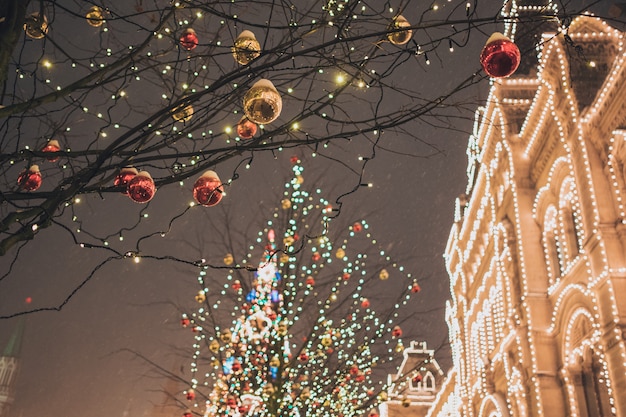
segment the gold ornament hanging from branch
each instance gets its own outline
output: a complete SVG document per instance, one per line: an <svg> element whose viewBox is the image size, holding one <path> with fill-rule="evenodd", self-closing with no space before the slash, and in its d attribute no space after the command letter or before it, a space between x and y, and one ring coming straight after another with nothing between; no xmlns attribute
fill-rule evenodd
<svg viewBox="0 0 626 417"><path fill-rule="evenodd" d="M248 30L244 30L236 39L232 51L234 59L241 65L248 65L253 60L260 56L260 45L254 34Z"/></svg>
<svg viewBox="0 0 626 417"><path fill-rule="evenodd" d="M46 16L37 12L36 12L26 17L24 25L24 30L27 36L33 39L40 39L44 38L48 31L48 21Z"/></svg>
<svg viewBox="0 0 626 417"><path fill-rule="evenodd" d="M403 45L409 42L412 36L412 30L410 29L411 25L402 15L398 15L398 16L394 18L391 24L388 29L390 31L387 35L387 39L393 44L398 46ZM398 30L404 28L408 28L404 30Z"/></svg>
<svg viewBox="0 0 626 417"><path fill-rule="evenodd" d="M104 16L103 11L100 7L96 6L92 6L89 11L86 15L86 19L88 24L93 27L100 27L104 22Z"/></svg>
<svg viewBox="0 0 626 417"><path fill-rule="evenodd" d="M282 109L282 100L278 92L272 83L266 79L261 79L252 86L244 96L244 111L247 118L257 124L266 124L270 123L278 118Z"/></svg>

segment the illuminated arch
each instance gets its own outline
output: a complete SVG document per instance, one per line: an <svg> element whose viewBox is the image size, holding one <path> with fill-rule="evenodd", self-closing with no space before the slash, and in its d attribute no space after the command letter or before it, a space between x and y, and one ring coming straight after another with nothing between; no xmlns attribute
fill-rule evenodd
<svg viewBox="0 0 626 417"><path fill-rule="evenodd" d="M495 393L486 396L482 402L479 410L478 417L510 417L510 416L506 402L502 395L499 393Z"/></svg>

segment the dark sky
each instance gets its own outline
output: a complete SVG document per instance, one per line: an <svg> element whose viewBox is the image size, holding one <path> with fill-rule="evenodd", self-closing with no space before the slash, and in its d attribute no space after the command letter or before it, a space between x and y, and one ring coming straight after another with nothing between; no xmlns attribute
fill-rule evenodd
<svg viewBox="0 0 626 417"><path fill-rule="evenodd" d="M153 405L163 399L160 391L167 381L154 377L153 368L129 352L134 351L177 373L190 362L184 355L192 343L189 333L180 329L178 306L189 306L196 291L197 268L174 262L144 260L138 264L124 260L106 263L61 311L26 315L26 327L21 354L21 365L13 416L44 415L54 417L155 416ZM427 316L416 317L414 335L436 346L448 335L444 320L444 305L449 289L442 256L453 218L454 199L465 190L466 146L475 106L486 98L488 82L484 81L458 95L459 102L466 103L452 129L435 127L418 123L410 125L425 140L436 145L441 152L424 158L427 147L417 145L398 132L384 132L386 150L380 149L364 171L364 182L372 182L373 188L362 188L342 200L344 204L339 221L350 222L352 218L366 217L387 252L402 260L423 285L418 311L432 310ZM345 168L324 156L348 162L354 167L355 146L365 154L370 150L367 142L349 147L332 147L313 158L308 150L285 151L274 158L269 154L257 155L250 169L242 172L218 207L211 209L196 208L176 223L166 238L149 238L142 249L183 254L190 259L221 259L226 252L217 242L213 227L228 221L232 228L246 231L264 223L264 215L280 202L283 181L289 174L289 157L295 154L302 158L305 169L305 181L310 178L331 200L354 187L355 177ZM12 271L0 283L0 313L7 314L23 310L25 297L33 297L32 307L56 306L106 258L106 252L82 249L73 244L70 234L56 228L42 231L20 254L19 261L13 266L9 256L0 259L1 272ZM400 72L394 82L420 86L426 94L450 88L457 80L478 69L478 57L484 38L475 35L467 46L450 54L445 47L431 56L432 64L416 73L414 65ZM113 222L132 222L140 208L123 196L107 194L102 198L96 195L84 196L78 211L80 218L89 219L89 230L102 236ZM190 198L191 182L182 187L172 186L159 192L148 209L147 230L164 230L172 217L179 213ZM3 347L19 318L0 320L0 342ZM236 161L231 161L219 170L223 179L233 172ZM131 242L144 233L144 229L128 232L124 240ZM443 365L449 365L448 353L445 349L438 353ZM408 6L405 14L409 20L417 18ZM500 3L494 0L488 8Z"/></svg>

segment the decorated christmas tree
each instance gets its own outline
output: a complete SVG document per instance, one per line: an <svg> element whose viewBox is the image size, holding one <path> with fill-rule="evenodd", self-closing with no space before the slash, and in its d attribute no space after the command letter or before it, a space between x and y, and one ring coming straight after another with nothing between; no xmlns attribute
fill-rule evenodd
<svg viewBox="0 0 626 417"><path fill-rule="evenodd" d="M202 271L198 278L200 289L195 298L199 305L195 312L182 313L181 324L194 332L193 358L191 364L192 379L184 394L188 408L184 415L227 416L348 416L374 414L377 401L384 399L382 378L388 369L384 364L392 363L403 349L401 324L411 313L411 296L421 291L418 282L379 247L364 219L347 226L347 237L332 240L336 234L332 205L322 197L321 190L307 191L300 160L292 158L294 177L285 184L284 196L273 216L259 232L255 243L239 263L230 252L224 258L227 286L215 288L215 272ZM257 267L244 267L252 258L259 259Z"/></svg>

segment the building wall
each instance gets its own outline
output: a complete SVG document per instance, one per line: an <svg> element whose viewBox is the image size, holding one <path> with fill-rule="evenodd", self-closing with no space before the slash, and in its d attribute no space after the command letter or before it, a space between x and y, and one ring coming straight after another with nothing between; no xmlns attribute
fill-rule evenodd
<svg viewBox="0 0 626 417"><path fill-rule="evenodd" d="M545 34L537 72L493 81L487 104L477 112L475 126L468 145L468 183L466 195L459 197L445 256L452 294L446 310L454 366L428 415L433 417L564 416L597 417L626 416L626 149L626 79L624 35L597 18L582 15L570 24L567 40L562 34Z"/></svg>

